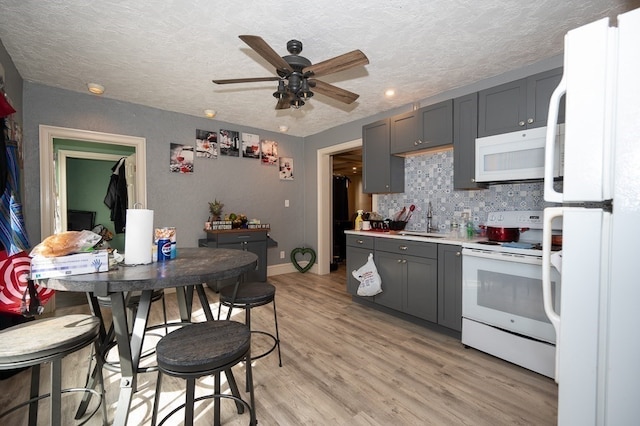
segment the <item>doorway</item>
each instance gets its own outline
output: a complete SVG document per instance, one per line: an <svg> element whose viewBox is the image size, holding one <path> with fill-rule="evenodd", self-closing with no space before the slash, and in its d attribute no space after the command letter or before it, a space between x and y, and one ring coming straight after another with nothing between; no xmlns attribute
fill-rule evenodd
<svg viewBox="0 0 640 426"><path fill-rule="evenodd" d="M134 189L136 202L140 203L146 208L147 204L146 183L146 138L74 129L40 125L40 181L41 189L40 193L41 209L41 240L52 234L63 230L61 206L66 204L66 195L60 188L60 174L61 156L57 153L55 148L56 140L65 140L82 142L84 152L100 154L105 152L104 145L113 149L120 147L126 147L134 153L135 180Z"/></svg>
<svg viewBox="0 0 640 426"><path fill-rule="evenodd" d="M333 204L332 213L333 239L332 244L332 259L331 270L335 269L346 260L346 234L343 232L354 228L354 222L358 209L369 213L372 209L372 195L363 193L362 174L362 148L359 147L351 150L332 155L332 173L333 179L332 192L332 200Z"/></svg>
<svg viewBox="0 0 640 426"><path fill-rule="evenodd" d="M332 180L333 168L332 164L334 155L363 147L362 146L362 138L350 141L317 150L317 180L318 184L317 201L317 216L318 220L317 231L317 239L318 243L317 254L317 265L316 273L320 275L329 274L332 260L332 242L333 238L332 213L333 206L332 199ZM377 196L373 193L372 200L372 205L375 205L377 201Z"/></svg>

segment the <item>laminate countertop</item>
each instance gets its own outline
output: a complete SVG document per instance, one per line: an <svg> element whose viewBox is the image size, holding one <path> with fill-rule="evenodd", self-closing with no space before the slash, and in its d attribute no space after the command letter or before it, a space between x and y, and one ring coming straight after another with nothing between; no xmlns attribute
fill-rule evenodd
<svg viewBox="0 0 640 426"><path fill-rule="evenodd" d="M429 233L418 231L390 231L386 232L374 231L364 231L346 230L344 234L381 238L397 239L413 241L436 243L442 244L461 245L464 243L487 241L487 238L478 236L473 238L462 237L446 233Z"/></svg>

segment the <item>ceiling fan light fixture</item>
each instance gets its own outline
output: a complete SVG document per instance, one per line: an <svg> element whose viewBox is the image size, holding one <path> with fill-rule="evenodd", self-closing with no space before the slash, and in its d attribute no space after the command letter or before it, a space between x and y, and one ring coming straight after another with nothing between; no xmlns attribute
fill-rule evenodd
<svg viewBox="0 0 640 426"><path fill-rule="evenodd" d="M295 109L298 109L305 105L305 103L302 99L295 97L297 98L292 99L290 103L291 107Z"/></svg>
<svg viewBox="0 0 640 426"><path fill-rule="evenodd" d="M277 91L273 93L273 96L278 99L281 99L285 97L286 95L286 88L284 82L284 80L279 80L278 87Z"/></svg>
<svg viewBox="0 0 640 426"><path fill-rule="evenodd" d="M205 109L204 112L205 116L209 118L211 118L215 117L216 113L216 111L211 109Z"/></svg>
<svg viewBox="0 0 640 426"><path fill-rule="evenodd" d="M299 97L306 100L311 98L314 94L309 88L309 85L307 79L303 79L302 83L301 88L298 93Z"/></svg>

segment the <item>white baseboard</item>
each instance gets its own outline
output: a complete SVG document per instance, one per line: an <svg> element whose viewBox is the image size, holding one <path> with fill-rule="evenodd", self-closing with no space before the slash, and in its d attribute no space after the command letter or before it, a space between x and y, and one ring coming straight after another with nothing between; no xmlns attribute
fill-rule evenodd
<svg viewBox="0 0 640 426"><path fill-rule="evenodd" d="M283 263L285 264L272 265L267 267L267 276L272 276L289 273L298 272L296 268L294 267L292 263ZM318 272L317 267L317 263L306 273L312 273L317 274ZM303 267L309 262L300 262L300 266Z"/></svg>

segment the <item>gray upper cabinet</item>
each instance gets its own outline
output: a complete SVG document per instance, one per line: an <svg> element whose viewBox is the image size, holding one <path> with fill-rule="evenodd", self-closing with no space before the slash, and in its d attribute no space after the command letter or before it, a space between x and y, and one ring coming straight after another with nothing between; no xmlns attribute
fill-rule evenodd
<svg viewBox="0 0 640 426"><path fill-rule="evenodd" d="M418 139L418 125L419 111L415 110L406 113L391 117L391 154L398 154L413 151L417 149Z"/></svg>
<svg viewBox="0 0 640 426"><path fill-rule="evenodd" d="M404 192L404 158L393 156L390 152L390 119L385 119L363 126L363 193L395 193Z"/></svg>
<svg viewBox="0 0 640 426"><path fill-rule="evenodd" d="M453 100L453 111L454 115L453 126L454 184L454 189L471 189L486 188L486 184L479 184L475 182L475 140L477 136L478 118L478 93L473 93L468 95L457 98Z"/></svg>
<svg viewBox="0 0 640 426"><path fill-rule="evenodd" d="M562 67L487 89L479 92L479 108L478 137L482 137L511 132L529 128L541 127L546 125L549 101L552 93L559 83L562 76ZM564 122L564 102L560 108L559 122Z"/></svg>
<svg viewBox="0 0 640 426"><path fill-rule="evenodd" d="M453 100L448 100L399 115L391 118L391 154L403 154L427 149L452 144L453 140Z"/></svg>

